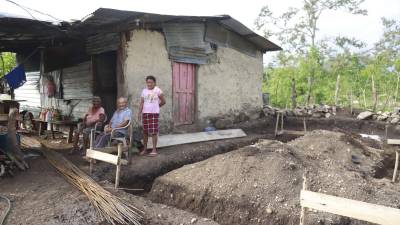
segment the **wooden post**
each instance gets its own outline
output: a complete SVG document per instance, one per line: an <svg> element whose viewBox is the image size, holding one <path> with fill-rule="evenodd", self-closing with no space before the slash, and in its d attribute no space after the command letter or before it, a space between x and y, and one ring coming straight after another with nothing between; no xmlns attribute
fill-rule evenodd
<svg viewBox="0 0 400 225"><path fill-rule="evenodd" d="M279 120L280 114L281 113L277 112L276 124L275 129L275 136L276 138L278 132Z"/></svg>
<svg viewBox="0 0 400 225"><path fill-rule="evenodd" d="M376 112L377 104L378 100L377 91L375 85L374 76L372 73L371 80L372 87L373 103L373 112Z"/></svg>
<svg viewBox="0 0 400 225"><path fill-rule="evenodd" d="M395 166L393 175L392 182L395 182L397 175L399 160L399 150L396 150L396 153Z"/></svg>
<svg viewBox="0 0 400 225"><path fill-rule="evenodd" d="M335 103L335 106L338 106L338 97L340 86L340 74L338 74L337 77L336 85L335 94L335 101L334 99Z"/></svg>
<svg viewBox="0 0 400 225"><path fill-rule="evenodd" d="M304 225L305 211L305 207L301 206L300 222L300 225ZM306 176L306 172L304 172L303 175L303 185L302 190L307 190L307 183Z"/></svg>
<svg viewBox="0 0 400 225"><path fill-rule="evenodd" d="M120 178L121 164L122 149L122 145L120 142L118 145L118 154L117 158L118 156L116 171L115 185L115 189L117 189L119 185Z"/></svg>
<svg viewBox="0 0 400 225"><path fill-rule="evenodd" d="M308 132L307 131L306 122L305 116L303 117L303 121L304 133Z"/></svg>
<svg viewBox="0 0 400 225"><path fill-rule="evenodd" d="M396 106L398 96L399 82L400 77L398 74L397 78L396 87L395 96L394 103Z"/></svg>
<svg viewBox="0 0 400 225"><path fill-rule="evenodd" d="M296 89L295 80L296 79L292 78L291 92L292 96L291 95L292 105L292 109L296 108L297 106L297 94Z"/></svg>
<svg viewBox="0 0 400 225"><path fill-rule="evenodd" d="M96 131L92 130L91 129L90 138L90 149L93 150L94 136L94 132ZM89 161L90 162L89 169L89 173L92 174L93 170L93 159L90 158Z"/></svg>
<svg viewBox="0 0 400 225"><path fill-rule="evenodd" d="M387 140L388 132L388 126L390 125L386 124L385 127L385 140Z"/></svg>
<svg viewBox="0 0 400 225"><path fill-rule="evenodd" d="M352 87L350 87L350 110L351 116L353 113L353 94Z"/></svg>
<svg viewBox="0 0 400 225"><path fill-rule="evenodd" d="M283 134L283 124L284 122L283 113L281 113L281 127L280 128L282 129L280 129Z"/></svg>

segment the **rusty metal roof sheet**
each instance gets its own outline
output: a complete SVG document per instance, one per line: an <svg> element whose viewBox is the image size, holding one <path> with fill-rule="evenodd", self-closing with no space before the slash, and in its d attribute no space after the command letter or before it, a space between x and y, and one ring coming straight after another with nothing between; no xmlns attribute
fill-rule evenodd
<svg viewBox="0 0 400 225"><path fill-rule="evenodd" d="M282 48L254 32L238 21L228 15L212 16L191 16L171 15L167 15L150 13L120 10L104 8L100 8L72 28L83 31L89 28L114 28L115 30L116 25L125 23L128 24L133 24L137 21L147 24L158 23L181 22L197 22L216 21L228 29L242 36L255 45L259 49L263 51L273 51L280 50Z"/></svg>

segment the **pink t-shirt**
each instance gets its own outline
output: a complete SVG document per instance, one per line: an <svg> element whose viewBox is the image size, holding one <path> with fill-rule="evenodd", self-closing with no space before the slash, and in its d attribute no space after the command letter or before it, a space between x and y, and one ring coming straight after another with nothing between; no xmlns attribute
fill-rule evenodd
<svg viewBox="0 0 400 225"><path fill-rule="evenodd" d="M152 90L148 89L147 88L143 89L141 96L144 100L143 109L142 113L153 113L157 114L160 113L160 109L159 105L160 101L159 96L163 93L161 89L156 86Z"/></svg>
<svg viewBox="0 0 400 225"><path fill-rule="evenodd" d="M94 112L92 108L90 108L87 114L86 121L87 125L91 125L92 124L98 120L100 119L100 115L102 114L105 115L105 111L103 107L101 107L96 110Z"/></svg>

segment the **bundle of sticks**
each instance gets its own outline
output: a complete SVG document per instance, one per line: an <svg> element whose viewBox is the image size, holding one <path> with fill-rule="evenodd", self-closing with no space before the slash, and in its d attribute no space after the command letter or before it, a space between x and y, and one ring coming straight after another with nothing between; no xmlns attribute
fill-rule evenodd
<svg viewBox="0 0 400 225"><path fill-rule="evenodd" d="M102 220L105 220L114 225L119 224L128 224L140 225L143 217L143 212L131 205L123 202L121 199L113 195L98 184L89 176L78 168L59 153L49 150L40 150L47 159L59 172L63 174L70 183L75 186L86 195L99 214Z"/></svg>

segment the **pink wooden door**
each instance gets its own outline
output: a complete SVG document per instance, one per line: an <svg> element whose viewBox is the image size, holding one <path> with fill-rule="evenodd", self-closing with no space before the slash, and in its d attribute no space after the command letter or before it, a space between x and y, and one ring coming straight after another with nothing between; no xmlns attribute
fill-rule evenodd
<svg viewBox="0 0 400 225"><path fill-rule="evenodd" d="M191 124L194 122L195 102L195 64L180 63L174 62L173 67L173 97L174 119L174 125Z"/></svg>

